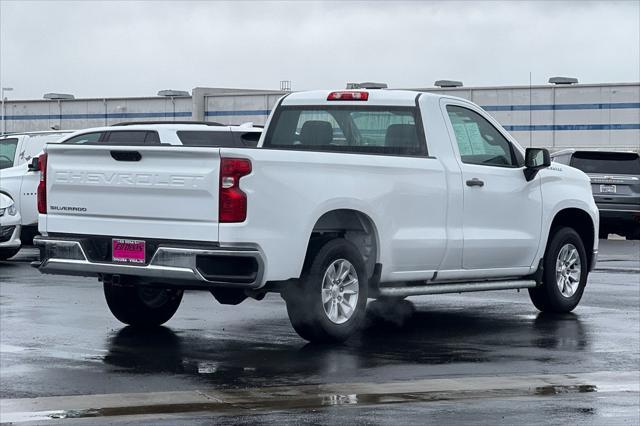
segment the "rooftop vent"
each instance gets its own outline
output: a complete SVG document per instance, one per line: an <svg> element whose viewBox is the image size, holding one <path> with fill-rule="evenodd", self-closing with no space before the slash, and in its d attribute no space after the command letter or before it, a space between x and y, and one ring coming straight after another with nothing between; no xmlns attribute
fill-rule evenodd
<svg viewBox="0 0 640 426"><path fill-rule="evenodd" d="M579 83L577 78L567 77L563 77L557 76L559 77L553 77L549 78L548 83L554 84L557 85L568 85L575 84Z"/></svg>
<svg viewBox="0 0 640 426"><path fill-rule="evenodd" d="M389 86L385 83L367 82L362 82L360 83L347 83L346 88L347 89L385 89Z"/></svg>
<svg viewBox="0 0 640 426"><path fill-rule="evenodd" d="M49 100L70 100L75 99L74 95L70 94L56 93L47 93L43 95L43 98Z"/></svg>
<svg viewBox="0 0 640 426"><path fill-rule="evenodd" d="M435 81L434 85L438 87L445 88L462 87L463 85L464 84L460 81L448 80L439 80Z"/></svg>
<svg viewBox="0 0 640 426"><path fill-rule="evenodd" d="M189 92L188 91L176 90L169 89L165 90L162 90L158 91L157 96L172 97L186 97L190 96Z"/></svg>

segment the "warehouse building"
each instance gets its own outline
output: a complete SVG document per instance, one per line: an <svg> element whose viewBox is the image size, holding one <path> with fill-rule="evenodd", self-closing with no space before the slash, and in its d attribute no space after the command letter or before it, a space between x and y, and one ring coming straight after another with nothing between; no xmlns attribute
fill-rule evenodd
<svg viewBox="0 0 640 426"><path fill-rule="evenodd" d="M439 80L436 87L416 89L424 92L441 93L466 98L480 105L491 114L524 146L547 147L553 149L572 147L623 149L637 149L640 145L640 83L579 84L574 79L554 78L548 85L522 86L466 87L459 82ZM164 120L187 120L212 121L227 124L239 124L245 122L264 124L273 106L287 90L257 90L195 87L192 93L168 90L158 92L158 96L148 97L75 99L68 95L48 94L41 100L7 100L3 105L4 118L3 123L7 132L19 132L55 129L76 129L108 125L125 121ZM358 87L357 83L349 87Z"/></svg>

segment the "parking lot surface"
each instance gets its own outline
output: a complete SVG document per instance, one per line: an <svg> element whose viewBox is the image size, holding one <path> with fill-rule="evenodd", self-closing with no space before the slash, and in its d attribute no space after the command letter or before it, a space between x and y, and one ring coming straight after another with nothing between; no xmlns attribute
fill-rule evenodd
<svg viewBox="0 0 640 426"><path fill-rule="evenodd" d="M187 292L177 315L162 328L143 331L124 326L111 317L96 279L41 275L28 264L38 256L33 248L24 249L14 260L0 263L0 422L58 422L65 417L69 423L182 424L275 422L280 423L414 423L466 424L477 421L490 424L582 422L593 424L639 424L640 365L640 247L636 241L610 240L601 242L600 262L590 278L581 305L571 314L557 316L538 313L529 300L526 290L416 297L393 307L370 301L365 330L342 346L307 345L290 327L283 300L273 293L260 302L249 300L237 306L220 305L206 292Z"/></svg>

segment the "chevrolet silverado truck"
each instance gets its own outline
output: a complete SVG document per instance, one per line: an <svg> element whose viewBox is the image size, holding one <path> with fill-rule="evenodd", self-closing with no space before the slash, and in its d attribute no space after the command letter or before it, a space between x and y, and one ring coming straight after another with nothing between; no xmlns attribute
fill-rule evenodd
<svg viewBox="0 0 640 426"><path fill-rule="evenodd" d="M209 291L223 304L237 304L249 297L261 300L267 292L278 292L284 298L291 323L300 336L311 341L344 341L362 325L368 298L396 301L409 296L527 288L532 302L540 311L567 312L577 307L597 258L598 214L587 175L575 168L551 163L547 149L523 148L489 115L472 102L450 96L391 90L304 91L287 95L277 103L256 148L227 148L96 144L47 146L42 163L38 197L41 260L34 265L43 273L92 276L101 281L108 306L117 319L133 326L156 326L169 320L178 308L185 290Z"/></svg>

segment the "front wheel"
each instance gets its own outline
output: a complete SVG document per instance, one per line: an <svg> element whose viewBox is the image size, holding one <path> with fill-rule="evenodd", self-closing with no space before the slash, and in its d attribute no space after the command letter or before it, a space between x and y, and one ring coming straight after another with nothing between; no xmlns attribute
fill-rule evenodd
<svg viewBox="0 0 640 426"><path fill-rule="evenodd" d="M108 307L114 316L120 321L131 326L146 327L158 326L168 321L175 314L182 300L183 291L179 290L139 286L126 286L105 282L104 285L104 292Z"/></svg>
<svg viewBox="0 0 640 426"><path fill-rule="evenodd" d="M588 266L585 249L582 240L574 229L568 227L564 227L556 230L549 241L543 262L543 280L540 286L529 289L529 295L536 308L543 312L565 313L570 312L577 306L581 299L586 285L588 274Z"/></svg>
<svg viewBox="0 0 640 426"><path fill-rule="evenodd" d="M312 342L342 342L349 338L362 324L364 317L367 300L368 281L364 261L357 247L347 240L335 239L324 244L315 254L309 253L311 257L300 281L284 292L289 317L293 327L300 336Z"/></svg>

